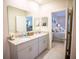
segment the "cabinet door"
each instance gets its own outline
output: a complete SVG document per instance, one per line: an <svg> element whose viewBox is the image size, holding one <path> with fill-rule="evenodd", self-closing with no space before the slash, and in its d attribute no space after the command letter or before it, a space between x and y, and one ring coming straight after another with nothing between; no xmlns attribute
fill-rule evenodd
<svg viewBox="0 0 79 59"><path fill-rule="evenodd" d="M45 48L44 49L48 48L48 44L49 36L47 34L44 39L45 43L44 41L44 46Z"/></svg>
<svg viewBox="0 0 79 59"><path fill-rule="evenodd" d="M48 39L46 38L45 37L43 41L44 47L43 49L46 49L48 44Z"/></svg>
<svg viewBox="0 0 79 59"><path fill-rule="evenodd" d="M38 39L36 39L34 40L33 49L33 58L34 58L38 56Z"/></svg>
<svg viewBox="0 0 79 59"><path fill-rule="evenodd" d="M40 37L39 40L39 54L44 50L47 48L48 42L48 37L44 36L42 37Z"/></svg>
<svg viewBox="0 0 79 59"><path fill-rule="evenodd" d="M33 54L32 46L30 46L20 51L18 51L18 59L33 59L32 52Z"/></svg>
<svg viewBox="0 0 79 59"><path fill-rule="evenodd" d="M41 38L39 38L39 55L44 49L44 40L41 36Z"/></svg>

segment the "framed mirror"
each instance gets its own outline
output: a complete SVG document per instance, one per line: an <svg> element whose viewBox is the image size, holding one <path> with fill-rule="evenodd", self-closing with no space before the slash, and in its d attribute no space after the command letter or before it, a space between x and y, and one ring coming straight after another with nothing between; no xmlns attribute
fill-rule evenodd
<svg viewBox="0 0 79 59"><path fill-rule="evenodd" d="M42 22L42 26L48 26L48 17L42 17L41 24Z"/></svg>
<svg viewBox="0 0 79 59"><path fill-rule="evenodd" d="M32 21L32 16L27 16L32 14L31 13L27 11L22 10L11 6L9 6L7 7L8 15L8 23L9 31L8 29L9 33L25 33L29 31L30 31L34 30L31 28L33 28Z"/></svg>

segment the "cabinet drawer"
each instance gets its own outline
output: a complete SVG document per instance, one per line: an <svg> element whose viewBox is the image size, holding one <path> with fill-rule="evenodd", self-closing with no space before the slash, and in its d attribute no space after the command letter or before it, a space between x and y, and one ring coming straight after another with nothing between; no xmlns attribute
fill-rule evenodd
<svg viewBox="0 0 79 59"><path fill-rule="evenodd" d="M17 51L19 51L32 45L34 41L33 39L32 41L30 41L23 43L19 45L17 45Z"/></svg>

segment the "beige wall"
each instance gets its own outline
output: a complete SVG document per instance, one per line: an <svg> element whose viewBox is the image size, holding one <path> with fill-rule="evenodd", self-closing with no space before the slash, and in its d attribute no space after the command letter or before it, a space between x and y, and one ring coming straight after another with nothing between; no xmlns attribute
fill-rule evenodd
<svg viewBox="0 0 79 59"><path fill-rule="evenodd" d="M7 39L8 35L8 27L7 14L7 0L3 0L4 3L3 8L4 6L3 13L3 59L10 59L10 53L8 41Z"/></svg>
<svg viewBox="0 0 79 59"><path fill-rule="evenodd" d="M59 0L54 0L53 2L46 4L41 7L41 13L43 13L42 16L45 16L43 15L48 16L50 14L48 13L59 11L57 10L67 9L65 8L70 8L71 10L72 6L72 0L61 0L57 1Z"/></svg>

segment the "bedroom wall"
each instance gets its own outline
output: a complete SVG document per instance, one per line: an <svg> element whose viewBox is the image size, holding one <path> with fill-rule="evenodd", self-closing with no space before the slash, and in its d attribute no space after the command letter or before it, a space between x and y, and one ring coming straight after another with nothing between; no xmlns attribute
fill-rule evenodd
<svg viewBox="0 0 79 59"><path fill-rule="evenodd" d="M57 16L57 21L65 30L65 16Z"/></svg>

